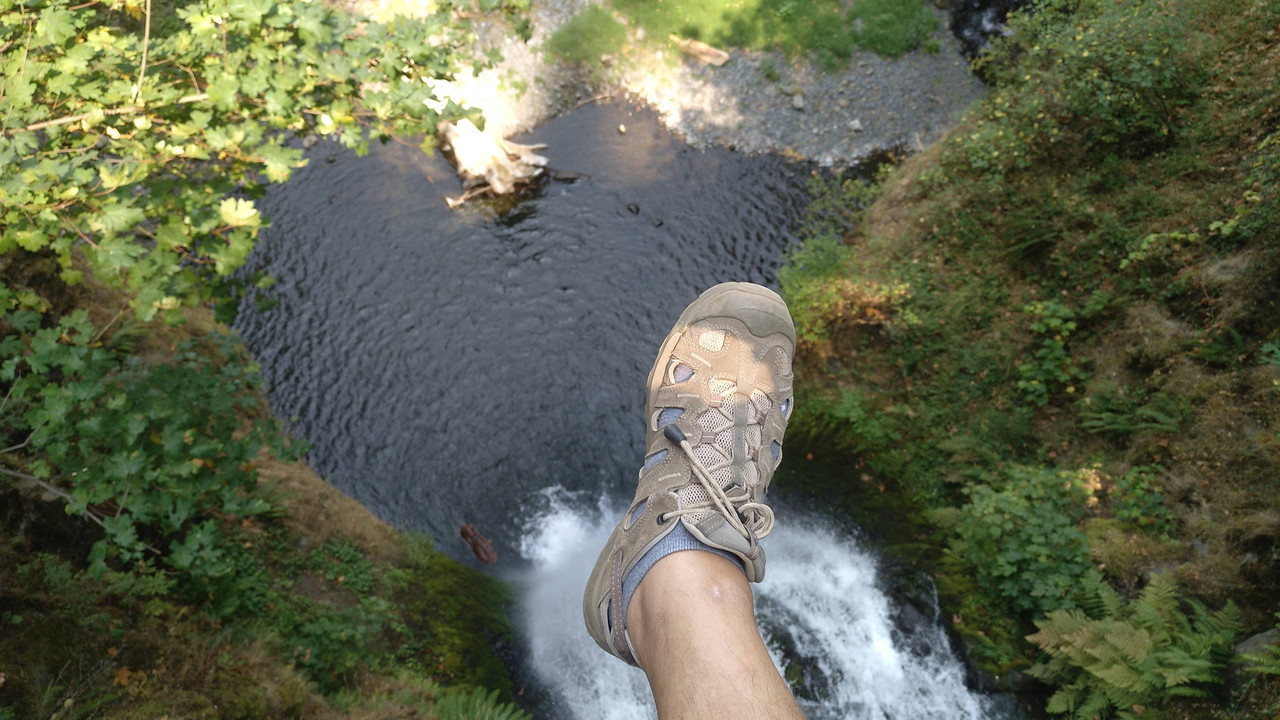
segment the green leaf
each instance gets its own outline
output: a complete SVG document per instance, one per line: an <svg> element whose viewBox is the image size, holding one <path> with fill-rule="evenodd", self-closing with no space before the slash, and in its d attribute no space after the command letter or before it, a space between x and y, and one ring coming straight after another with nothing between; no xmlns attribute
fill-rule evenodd
<svg viewBox="0 0 1280 720"><path fill-rule="evenodd" d="M146 217L143 211L134 206L132 202L113 199L101 207L100 211L89 218L89 226L96 232L111 234L119 233L131 228L136 224L143 221Z"/></svg>
<svg viewBox="0 0 1280 720"><path fill-rule="evenodd" d="M55 45L60 45L76 34L73 13L59 8L50 7L45 9L41 14L40 19L36 25L36 31L39 36L47 39Z"/></svg>
<svg viewBox="0 0 1280 720"><path fill-rule="evenodd" d="M236 104L238 91L240 86L238 81L233 75L223 74L212 80L206 88L206 92L213 103L221 110L232 110Z"/></svg>

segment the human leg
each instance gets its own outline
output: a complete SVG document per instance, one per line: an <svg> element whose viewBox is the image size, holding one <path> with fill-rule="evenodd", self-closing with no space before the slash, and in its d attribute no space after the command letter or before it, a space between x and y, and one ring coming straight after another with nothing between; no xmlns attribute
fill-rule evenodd
<svg viewBox="0 0 1280 720"><path fill-rule="evenodd" d="M639 662L646 671L661 720L703 720L720 717L804 720L791 693L776 669L760 637L754 618L752 593L742 569L726 559L706 552L687 551L668 555L652 567L633 595L628 612L628 632Z"/></svg>
<svg viewBox="0 0 1280 720"><path fill-rule="evenodd" d="M775 517L763 498L781 455L781 442L792 404L791 363L795 348L794 327L784 302L768 288L744 283L727 283L709 289L685 310L663 343L649 377L646 411L648 448L634 501L601 553L584 593L584 616L590 634L602 648L629 663L644 665L663 717L706 717L702 708L720 715L735 707L752 717L802 717L764 648L755 625L748 582L763 580L766 557L758 542L771 531Z"/></svg>

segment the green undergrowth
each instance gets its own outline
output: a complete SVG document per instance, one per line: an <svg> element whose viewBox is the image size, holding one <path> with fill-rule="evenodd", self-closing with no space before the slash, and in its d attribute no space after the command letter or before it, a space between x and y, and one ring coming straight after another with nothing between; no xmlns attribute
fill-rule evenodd
<svg viewBox="0 0 1280 720"><path fill-rule="evenodd" d="M442 718L480 717L475 708L489 708L498 717L522 717L509 705L516 697L502 658L511 649L508 591L500 583L443 556L426 539L398 535L350 501L341 527L326 528L295 514L329 489L311 474L287 487L261 474L258 466L284 467L302 446L286 437L267 410L255 369L234 337L222 331L141 322L128 312L128 297L62 284L57 258L10 251L0 262L0 385L4 390L0 474L0 718L135 718L396 717L431 712Z"/></svg>
<svg viewBox="0 0 1280 720"><path fill-rule="evenodd" d="M855 49L865 49L888 56L899 56L920 46L937 27L937 19L925 0L863 0L850 4L836 0L614 0L604 5L590 7L556 32L548 43L548 49L558 57L584 64L597 63L601 55L615 53L622 47L624 30L643 31L646 43L665 47L670 36L703 41L719 48L732 47L781 51L789 57L811 57L827 70L846 65Z"/></svg>
<svg viewBox="0 0 1280 720"><path fill-rule="evenodd" d="M805 444L857 458L820 483L823 496L843 507L894 507L907 531L892 539L893 553L933 569L944 605L972 658L1002 682L1031 670L1057 688L1096 686L1094 695L1058 694L1050 710L1075 717L1270 717L1278 693L1271 679L1216 689L1228 677L1222 627L1204 625L1199 607L1238 606L1238 637L1269 628L1280 592L1280 284L1280 62L1280 5L1256 0L1047 0L1012 21L1013 32L980 61L994 87L947 138L875 183L839 182L820 187L800 246L779 274L801 341L795 435ZM1182 671L1168 651L1141 656L1142 685L1071 655L1055 656L1031 639L1037 623L1069 613L1162 643L1143 603L1155 570L1165 570L1178 602L1160 602L1162 616L1193 646L1216 648ZM1098 576L1119 595L1099 616L1089 579Z"/></svg>
<svg viewBox="0 0 1280 720"><path fill-rule="evenodd" d="M607 9L599 5L593 5L577 15L551 35L545 46L547 51L561 60L584 65L598 63L602 56L615 54L621 50L626 39L626 26Z"/></svg>

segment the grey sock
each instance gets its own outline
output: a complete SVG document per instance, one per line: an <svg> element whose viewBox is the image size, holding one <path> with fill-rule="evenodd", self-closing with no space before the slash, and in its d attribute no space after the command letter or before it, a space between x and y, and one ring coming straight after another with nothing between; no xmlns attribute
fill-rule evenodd
<svg viewBox="0 0 1280 720"><path fill-rule="evenodd" d="M704 544L690 533L681 522L677 522L675 528L648 550L626 576L623 582L623 617L625 626L626 614L631 598L644 576L659 560L673 553L688 550L700 550L713 553L730 560L745 573L745 569L740 559L730 553Z"/></svg>

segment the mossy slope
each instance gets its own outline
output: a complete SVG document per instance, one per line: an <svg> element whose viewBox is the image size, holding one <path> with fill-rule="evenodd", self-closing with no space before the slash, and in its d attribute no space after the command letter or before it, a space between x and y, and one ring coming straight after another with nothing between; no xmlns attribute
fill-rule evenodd
<svg viewBox="0 0 1280 720"><path fill-rule="evenodd" d="M842 447L858 459L819 489L854 512L873 495L890 494L904 520L898 553L933 568L956 628L988 671L1005 678L1038 657L1025 638L1048 609L1079 607L1085 566L1134 599L1154 571L1171 571L1182 591L1216 609L1234 600L1245 632L1270 628L1280 595L1280 197L1280 4L1254 0L1050 1L984 62L995 89L947 139L884 177L873 203L858 183L830 184L810 220L809 238L781 274L802 335L798 437ZM1276 709L1277 688L1260 681L1235 699L1235 715L1217 705L1173 704L1185 713L1259 718ZM1065 502L1067 523L1056 530L1008 500L1042 489L1047 502Z"/></svg>

